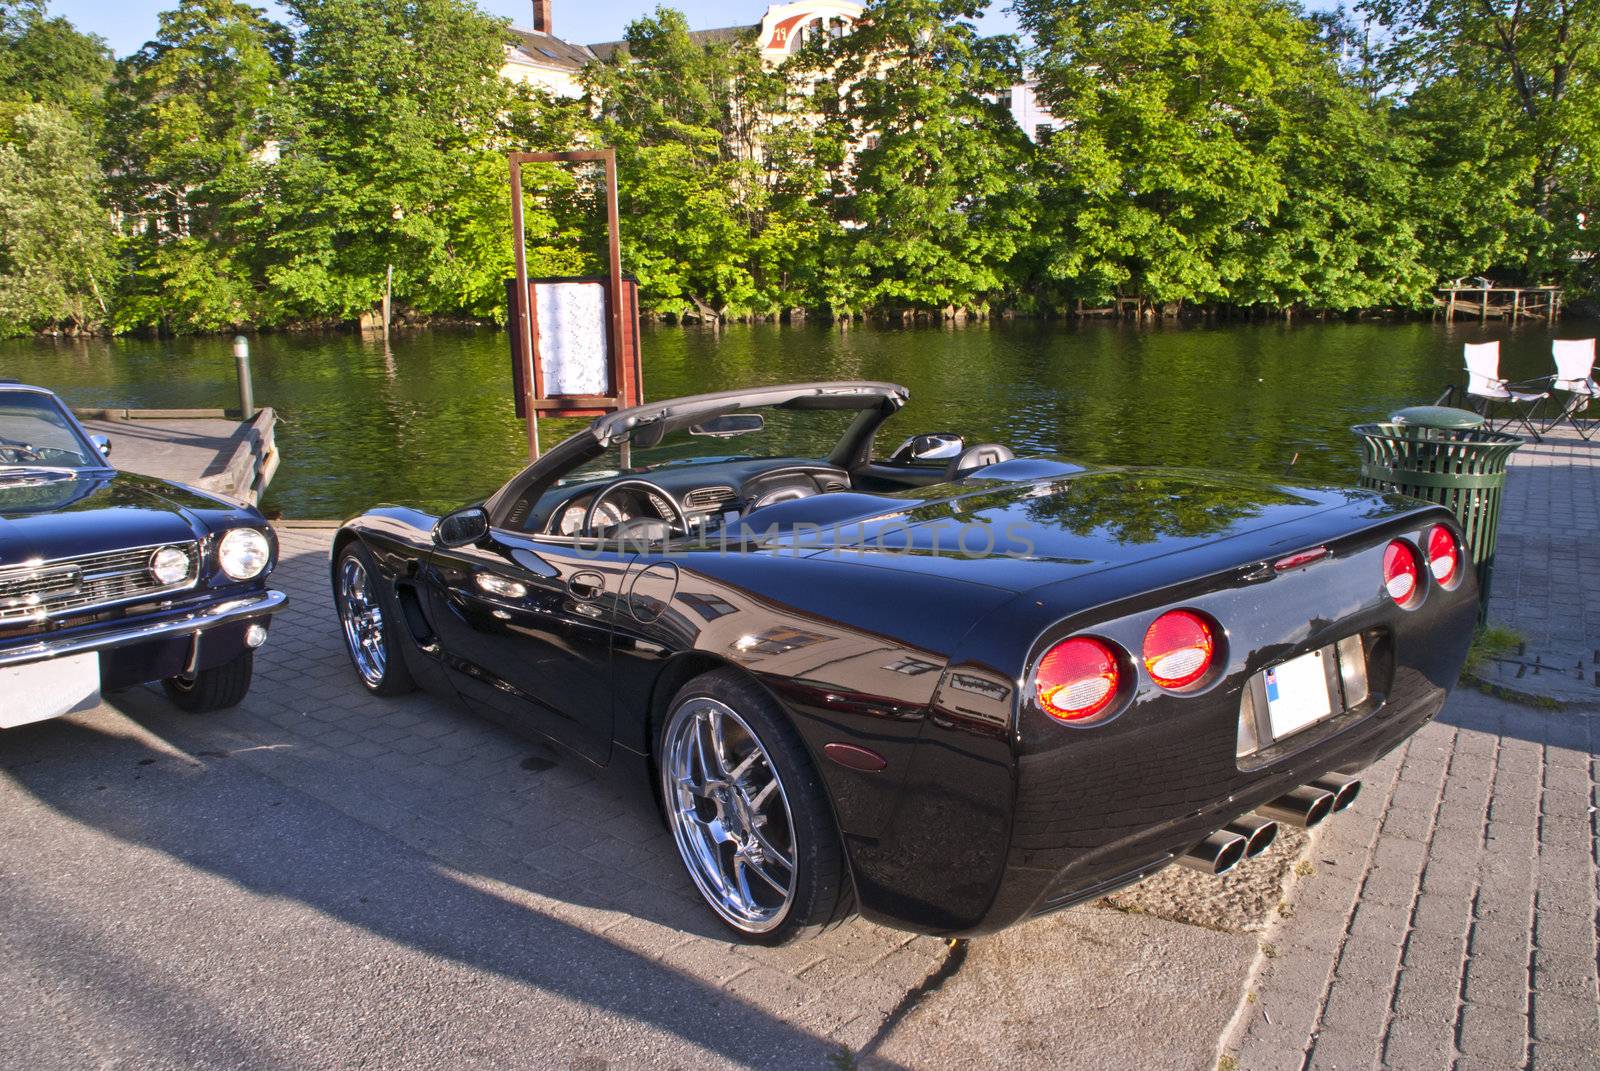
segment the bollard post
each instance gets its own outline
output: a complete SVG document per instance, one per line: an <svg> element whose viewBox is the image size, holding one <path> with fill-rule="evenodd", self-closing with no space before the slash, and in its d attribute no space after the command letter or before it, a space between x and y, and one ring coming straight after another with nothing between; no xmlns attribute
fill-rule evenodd
<svg viewBox="0 0 1600 1071"><path fill-rule="evenodd" d="M241 335L235 338L233 345L237 373L241 415L242 420L248 422L254 418L256 411L253 401L253 387L248 338Z"/></svg>

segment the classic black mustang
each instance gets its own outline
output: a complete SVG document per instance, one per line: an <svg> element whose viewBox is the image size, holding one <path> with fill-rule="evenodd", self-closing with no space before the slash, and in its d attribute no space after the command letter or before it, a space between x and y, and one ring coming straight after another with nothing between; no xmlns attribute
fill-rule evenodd
<svg viewBox="0 0 1600 1071"><path fill-rule="evenodd" d="M393 695L422 682L654 791L692 880L717 916L748 940L774 944L818 931L858 910L889 925L942 934L985 932L1104 893L1176 861L1215 873L1266 847L1282 819L1309 826L1354 798L1357 772L1434 717L1460 672L1476 617L1476 581L1449 513L1414 501L1353 490L1284 488L1242 477L1167 470L1096 469L940 434L917 435L880 457L874 440L909 395L892 383L836 382L752 389L654 403L595 419L484 501L442 518L403 508L378 508L343 527L333 548L332 581L351 656L367 689Z"/></svg>
<svg viewBox="0 0 1600 1071"><path fill-rule="evenodd" d="M160 680L174 704L194 712L215 710L238 704L250 686L254 652L266 639L270 618L285 597L264 587L276 553L274 536L260 513L187 488L117 470L109 464L110 440L90 436L50 390L0 380L0 729L94 707L105 690Z"/></svg>

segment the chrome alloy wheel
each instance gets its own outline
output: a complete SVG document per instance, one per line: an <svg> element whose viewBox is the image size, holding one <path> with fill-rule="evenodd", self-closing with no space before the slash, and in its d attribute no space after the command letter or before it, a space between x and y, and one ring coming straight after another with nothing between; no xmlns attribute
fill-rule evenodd
<svg viewBox="0 0 1600 1071"><path fill-rule="evenodd" d="M376 687L383 681L387 663L383 611L367 571L357 556L351 555L344 559L339 572L339 612L347 644L354 663L363 680L370 686Z"/></svg>
<svg viewBox="0 0 1600 1071"><path fill-rule="evenodd" d="M694 882L717 913L734 928L752 934L767 933L782 924L793 903L796 881L796 857L789 801L771 758L747 723L731 707L706 696L690 696L673 711L665 736L661 764L664 798L678 848Z"/></svg>

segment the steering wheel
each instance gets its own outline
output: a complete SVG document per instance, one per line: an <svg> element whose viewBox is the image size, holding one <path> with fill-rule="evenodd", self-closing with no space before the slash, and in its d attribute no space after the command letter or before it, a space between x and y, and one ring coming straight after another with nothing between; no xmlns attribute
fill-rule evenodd
<svg viewBox="0 0 1600 1071"><path fill-rule="evenodd" d="M595 522L601 505L622 490L642 491L648 495L653 505L657 502L665 502L669 507L674 516L662 518L675 533L686 533L690 526L685 512L672 494L652 481L638 478L628 478L614 482L595 492L586 511L582 531L593 536ZM622 523L627 524L638 517Z"/></svg>
<svg viewBox="0 0 1600 1071"><path fill-rule="evenodd" d="M0 437L0 452L11 454L11 460L15 463L40 461L44 458L41 452L30 444L21 441Z"/></svg>

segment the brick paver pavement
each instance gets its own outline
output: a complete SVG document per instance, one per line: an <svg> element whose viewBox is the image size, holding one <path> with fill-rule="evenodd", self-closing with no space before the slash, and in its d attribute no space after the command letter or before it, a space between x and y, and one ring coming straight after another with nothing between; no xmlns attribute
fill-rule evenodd
<svg viewBox="0 0 1600 1071"><path fill-rule="evenodd" d="M76 732L95 753L119 738L140 740L150 763L174 754L283 787L309 842L324 826L403 844L406 868L437 866L516 908L516 947L571 949L576 935L610 961L636 962L603 985L575 987L612 1017L630 1016L629 988L666 975L699 997L672 1014L643 1014L625 1042L612 1042L601 1064L530 1058L529 1066L646 1067L665 1046L708 1036L717 1021L789 1043L792 1054L753 1061L756 1066L824 1070L832 1056L841 1066L1013 1068L1208 1068L1256 953L1255 936L1089 906L1062 913L963 948L856 920L814 941L780 949L734 944L697 897L657 816L575 765L562 764L540 746L426 694L378 700L360 688L343 647L327 584L331 530L281 528L282 560L272 582L293 599L258 656L255 686L239 709L199 719L174 711L155 689L133 689L100 711L24 731L1 757L0 790L20 808L70 822L52 837L78 839L93 831L101 808L117 817L150 806L124 774L98 784L94 805L62 805L72 790L54 783L52 741ZM126 864L147 846L190 866L189 851L118 817L109 830L128 841L103 860L91 853L56 861L41 892L18 882L11 916L102 917L86 891L105 887L105 868ZM313 875L287 854L296 844L258 843L236 814L207 805L188 816L211 845L237 843L269 870L279 854L287 873L265 890L290 899L306 880L327 887L305 901L320 912L355 895L339 874ZM389 1048L384 1025L411 993L381 997L391 978L355 970L366 987L336 1000L337 1015L372 1031L370 1066L412 1066L410 1054ZM443 935L423 924L433 904L419 886L417 947L460 964L506 966L513 953L486 955L477 943L503 940L466 920ZM272 973L279 965L228 956L204 972L268 1017L294 987ZM163 1023L170 998L128 995L105 1007L94 994L72 1004L84 1038L115 1037L113 1017ZM35 976L79 979L83 971L50 951L50 939L35 934L15 956ZM172 968L108 936L94 961L129 962L135 975L160 982ZM51 1047L50 1034L12 1026L0 1015L0 1068L42 1065L9 1063L6 1052ZM518 1044L531 1054L549 1051L564 1024L548 1023L518 1037L483 1037L489 1051ZM135 883L128 896L129 930L165 893ZM25 829L11 829L12 859L60 853L34 850ZM246 917L246 939L274 940L273 922ZM412 944L411 923L397 920L381 936L402 947ZM552 964L518 966L533 997ZM205 944L180 911L174 943ZM0 925L0 975L17 934ZM460 997L454 981L440 980L440 999ZM217 1055L206 1044L193 1055L196 1067ZM221 848L194 853L195 869ZM725 1045L720 1055L736 1057L750 1049Z"/></svg>
<svg viewBox="0 0 1600 1071"><path fill-rule="evenodd" d="M1312 858L1314 873L1295 889L1292 915L1273 936L1231 1053L1243 1071L1289 1069L1600 1069L1600 990L1597 984L1597 930L1600 926L1600 857L1596 857L1600 715L1594 712L1594 649L1600 641L1600 448L1569 434L1518 451L1509 474L1490 615L1528 638L1525 667L1510 659L1498 668L1506 683L1527 691L1591 702L1562 712L1515 705L1463 690L1452 699L1441 718L1368 772L1362 798L1323 833ZM1534 670L1535 658L1559 669Z"/></svg>
<svg viewBox="0 0 1600 1071"><path fill-rule="evenodd" d="M1595 589L1600 582L1600 463L1600 436L1587 443L1568 430L1546 437L1543 443L1528 442L1512 456L1505 491L1490 603L1490 620L1517 630L1527 640L1526 650L1488 667L1487 674L1507 686L1567 701L1600 704L1600 595Z"/></svg>

